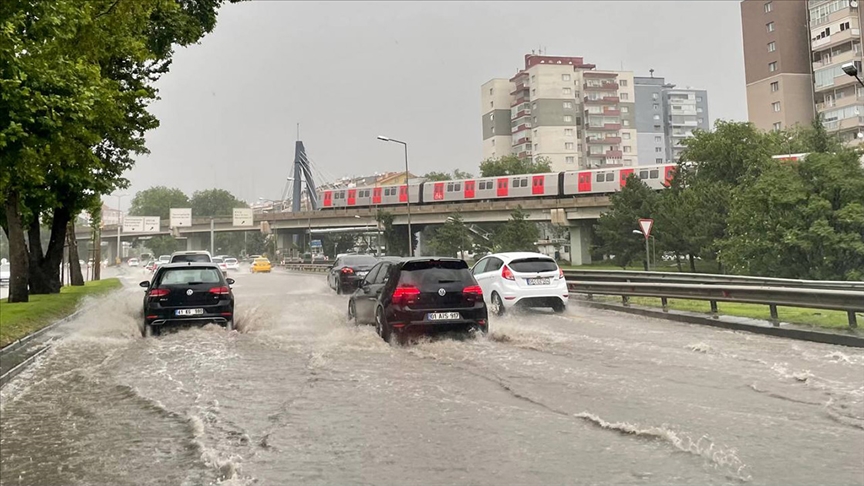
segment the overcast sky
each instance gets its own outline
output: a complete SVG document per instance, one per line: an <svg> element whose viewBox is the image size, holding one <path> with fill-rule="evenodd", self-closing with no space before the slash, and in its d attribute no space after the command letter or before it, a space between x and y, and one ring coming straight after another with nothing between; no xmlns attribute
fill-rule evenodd
<svg viewBox="0 0 864 486"><path fill-rule="evenodd" d="M187 192L215 187L227 189L242 199L280 199L292 164L297 122L309 156L320 171L331 178L403 169L401 146L375 140L379 134L408 141L412 173L459 168L476 174L481 155L480 85L493 77L510 77L524 64L523 55L542 46L546 55L581 56L601 69L634 71L635 75L647 75L650 68L674 84L708 89L710 119L747 119L739 6L737 1L469 2L414 3L408 2L293 2L273 0L227 5L222 9L215 32L196 45L178 51L170 72L159 83L161 99L152 106L162 125L147 135L151 155L141 157L128 176L133 184L126 195L156 185L176 186ZM116 197L105 200L114 207ZM130 196L122 204L128 209Z"/></svg>

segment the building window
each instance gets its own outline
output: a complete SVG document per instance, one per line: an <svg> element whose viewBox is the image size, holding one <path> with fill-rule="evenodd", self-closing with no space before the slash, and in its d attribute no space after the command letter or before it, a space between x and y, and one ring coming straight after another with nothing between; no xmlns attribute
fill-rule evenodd
<svg viewBox="0 0 864 486"><path fill-rule="evenodd" d="M572 95L572 90L570 87L566 87L562 89L562 94L565 95Z"/></svg>
<svg viewBox="0 0 864 486"><path fill-rule="evenodd" d="M574 146L575 145L571 142L566 142L565 145L565 149L568 150L573 150Z"/></svg>
<svg viewBox="0 0 864 486"><path fill-rule="evenodd" d="M495 142L496 142L494 138L492 139L491 140L491 145L494 146L495 146Z"/></svg>
<svg viewBox="0 0 864 486"><path fill-rule="evenodd" d="M766 28L767 32L774 32L775 29L774 22L770 22L766 24Z"/></svg>
<svg viewBox="0 0 864 486"><path fill-rule="evenodd" d="M700 118L702 117L698 118L697 123L701 125L704 123L704 118Z"/></svg>
<svg viewBox="0 0 864 486"><path fill-rule="evenodd" d="M773 9L772 2L768 2L764 4L764 9L765 13L770 13Z"/></svg>
<svg viewBox="0 0 864 486"><path fill-rule="evenodd" d="M533 144L533 148L536 152L538 150L539 146L539 144Z"/></svg>
<svg viewBox="0 0 864 486"><path fill-rule="evenodd" d="M629 94L627 93L620 93L620 99L623 100L629 100Z"/></svg>
<svg viewBox="0 0 864 486"><path fill-rule="evenodd" d="M782 128L782 124L781 122L777 122L773 124L773 130L776 131L780 131Z"/></svg>
<svg viewBox="0 0 864 486"><path fill-rule="evenodd" d="M629 86L628 85L628 80L620 80L620 86L625 87Z"/></svg>
<svg viewBox="0 0 864 486"><path fill-rule="evenodd" d="M630 121L625 119L624 121L623 119L623 126L625 127L629 127L630 125Z"/></svg>
<svg viewBox="0 0 864 486"><path fill-rule="evenodd" d="M564 122L572 122L572 116L570 115L565 115L564 118Z"/></svg>
<svg viewBox="0 0 864 486"><path fill-rule="evenodd" d="M697 97L696 99L698 103L699 103L703 102L703 98L701 97Z"/></svg>
<svg viewBox="0 0 864 486"><path fill-rule="evenodd" d="M494 101L490 101L490 108L494 107Z"/></svg>
<svg viewBox="0 0 864 486"><path fill-rule="evenodd" d="M776 61L774 62L770 62L768 66L770 72L773 72L777 70L777 63Z"/></svg>
<svg viewBox="0 0 864 486"><path fill-rule="evenodd" d="M536 77L537 76L533 75L531 77L531 84L534 84L536 81Z"/></svg>
<svg viewBox="0 0 864 486"><path fill-rule="evenodd" d="M659 94L654 92L652 96L653 100L658 100L659 98Z"/></svg>
<svg viewBox="0 0 864 486"><path fill-rule="evenodd" d="M561 79L562 77L562 81L570 81L571 79L571 75L569 74L562 74Z"/></svg>
<svg viewBox="0 0 864 486"><path fill-rule="evenodd" d="M662 158L656 158L655 161L655 163L660 164L664 163Z"/></svg>
<svg viewBox="0 0 864 486"><path fill-rule="evenodd" d="M662 143L662 137L660 136L655 136L654 139L655 143Z"/></svg>
<svg viewBox="0 0 864 486"><path fill-rule="evenodd" d="M563 103L563 108L566 109L572 109L572 103L568 101Z"/></svg>
<svg viewBox="0 0 864 486"><path fill-rule="evenodd" d="M565 163L569 164L573 164L575 162L575 158L572 156L569 156L565 157Z"/></svg>
<svg viewBox="0 0 864 486"><path fill-rule="evenodd" d="M490 88L489 90L489 94L490 96L493 95L493 88Z"/></svg>
<svg viewBox="0 0 864 486"><path fill-rule="evenodd" d="M659 109L659 104L655 103L654 105L653 103L653 107L654 111L658 111Z"/></svg>
<svg viewBox="0 0 864 486"><path fill-rule="evenodd" d="M779 91L779 81L775 81L770 84L771 92L775 92Z"/></svg>
<svg viewBox="0 0 864 486"><path fill-rule="evenodd" d="M841 23L840 26L840 31L844 31L850 29L850 22L846 21L848 22Z"/></svg>
<svg viewBox="0 0 864 486"><path fill-rule="evenodd" d="M660 116L659 114L655 114L653 117L654 120L660 120Z"/></svg>
<svg viewBox="0 0 864 486"><path fill-rule="evenodd" d="M572 137L574 134L574 133L573 129L568 129L570 128L564 130L565 137L566 136Z"/></svg>
<svg viewBox="0 0 864 486"><path fill-rule="evenodd" d="M629 132L626 132L622 133L622 139L625 140L629 140L631 139L631 135Z"/></svg>
<svg viewBox="0 0 864 486"><path fill-rule="evenodd" d="M781 111L781 107L780 102L773 102L772 105L772 110L775 112L779 112Z"/></svg>
<svg viewBox="0 0 864 486"><path fill-rule="evenodd" d="M629 146L624 146L623 148L623 152L626 153L631 153L631 147Z"/></svg>
<svg viewBox="0 0 864 486"><path fill-rule="evenodd" d="M532 88L532 97L535 96L536 96L536 88Z"/></svg>
<svg viewBox="0 0 864 486"><path fill-rule="evenodd" d="M660 153L663 152L663 147L655 147L655 151L656 153Z"/></svg>
<svg viewBox="0 0 864 486"><path fill-rule="evenodd" d="M776 42L772 41L773 42L768 43L768 52L775 52L776 50Z"/></svg>
<svg viewBox="0 0 864 486"><path fill-rule="evenodd" d="M624 106L622 107L621 108L621 112L624 113L629 113L629 107Z"/></svg>
<svg viewBox="0 0 864 486"><path fill-rule="evenodd" d="M532 105L532 109L536 110L537 106L536 102L533 102Z"/></svg>
<svg viewBox="0 0 864 486"><path fill-rule="evenodd" d="M699 107L697 107L697 113L702 113L704 111L703 108Z"/></svg>

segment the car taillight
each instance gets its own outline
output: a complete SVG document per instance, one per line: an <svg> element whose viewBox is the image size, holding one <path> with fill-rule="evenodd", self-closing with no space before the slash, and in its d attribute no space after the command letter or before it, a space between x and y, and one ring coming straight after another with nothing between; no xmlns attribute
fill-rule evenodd
<svg viewBox="0 0 864 486"><path fill-rule="evenodd" d="M394 305L406 305L414 302L417 297L419 296L420 292L416 287L410 286L400 286L395 289L392 296L392 301Z"/></svg>
<svg viewBox="0 0 864 486"><path fill-rule="evenodd" d="M465 287L462 291L467 300L472 301L476 301L482 299L482 295L483 295L481 287L475 285L471 286Z"/></svg>
<svg viewBox="0 0 864 486"><path fill-rule="evenodd" d="M217 295L226 295L230 294L230 288L226 286L222 286L220 287L216 287L209 289L209 293Z"/></svg>
<svg viewBox="0 0 864 486"><path fill-rule="evenodd" d="M505 265L502 270L501 277L508 280L515 281L515 278L512 272L509 268L509 267Z"/></svg>
<svg viewBox="0 0 864 486"><path fill-rule="evenodd" d="M351 268L346 267L341 269L341 273L346 274L353 274L354 272L355 271Z"/></svg>
<svg viewBox="0 0 864 486"><path fill-rule="evenodd" d="M152 289L148 292L148 296L152 298L157 297L163 297L168 295L169 294L169 290L165 289L161 289L157 288L158 289Z"/></svg>
<svg viewBox="0 0 864 486"><path fill-rule="evenodd" d="M565 277L563 270L559 268L559 279L564 279Z"/></svg>

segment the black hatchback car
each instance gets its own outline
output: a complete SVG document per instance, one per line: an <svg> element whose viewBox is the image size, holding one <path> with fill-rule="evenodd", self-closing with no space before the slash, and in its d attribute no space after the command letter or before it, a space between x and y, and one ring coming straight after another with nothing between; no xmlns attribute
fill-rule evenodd
<svg viewBox="0 0 864 486"><path fill-rule="evenodd" d="M335 261L328 274L328 283L338 294L354 292L369 270L378 262L377 258L371 255L343 255Z"/></svg>
<svg viewBox="0 0 864 486"><path fill-rule="evenodd" d="M161 265L156 271L151 281L143 281L139 285L146 289L143 308L144 314L142 336L160 335L162 327L171 324L198 324L215 323L223 326L230 330L234 329L234 296L230 286L234 283L233 279L224 277L218 265L210 263L187 262Z"/></svg>
<svg viewBox="0 0 864 486"><path fill-rule="evenodd" d="M444 331L474 330L484 333L488 332L487 310L481 290L465 262L459 259L431 257L385 259L371 269L349 301L349 316L359 323L374 323L378 334L388 343L393 336L401 342L411 334Z"/></svg>

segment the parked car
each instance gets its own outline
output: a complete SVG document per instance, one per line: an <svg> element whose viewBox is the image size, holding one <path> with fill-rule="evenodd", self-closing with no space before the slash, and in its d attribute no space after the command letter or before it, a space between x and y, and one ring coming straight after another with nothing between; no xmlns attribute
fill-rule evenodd
<svg viewBox="0 0 864 486"><path fill-rule="evenodd" d="M501 253L488 255L476 263L472 269L473 275L482 289L491 313L499 316L505 314L506 310L518 305L528 307L551 307L556 313L564 312L568 303L569 293L563 272L551 257L539 253L523 252Z"/></svg>
<svg viewBox="0 0 864 486"><path fill-rule="evenodd" d="M259 257L254 260L252 264L250 269L252 273L270 273L272 269L272 264L267 258Z"/></svg>
<svg viewBox="0 0 864 486"><path fill-rule="evenodd" d="M214 263L218 265L224 276L227 276L228 270L227 264L226 264L222 258L218 257L213 257L212 259L212 263Z"/></svg>
<svg viewBox="0 0 864 486"><path fill-rule="evenodd" d="M239 262L236 258L230 257L225 259L224 260L224 264L225 263L228 270L238 270L239 268Z"/></svg>
<svg viewBox="0 0 864 486"><path fill-rule="evenodd" d="M159 267L151 281L143 281L139 283L146 291L143 305L144 315L141 331L144 337L159 335L165 325L189 323L196 324L216 323L231 331L234 327L234 296L230 287L235 281L223 276L217 265L206 262L188 262L182 263L165 264Z"/></svg>
<svg viewBox="0 0 864 486"><path fill-rule="evenodd" d="M331 288L335 290L337 294L347 293L351 293L355 291L360 281L366 276L368 271L379 261L371 255L366 255L346 254L338 257L328 272L328 283Z"/></svg>
<svg viewBox="0 0 864 486"><path fill-rule="evenodd" d="M400 343L413 333L422 333L458 330L471 330L488 333L487 309L481 289L464 261L450 258L422 257L401 259L391 257L384 259L370 270L350 299L348 308L349 316L358 323L374 323L379 336L389 343L394 336Z"/></svg>
<svg viewBox="0 0 864 486"><path fill-rule="evenodd" d="M11 274L11 267L9 263L0 263L0 286L7 286L10 284Z"/></svg>
<svg viewBox="0 0 864 486"><path fill-rule="evenodd" d="M127 261L127 265L130 267L138 267L139 265L139 260L136 258L129 258Z"/></svg>

